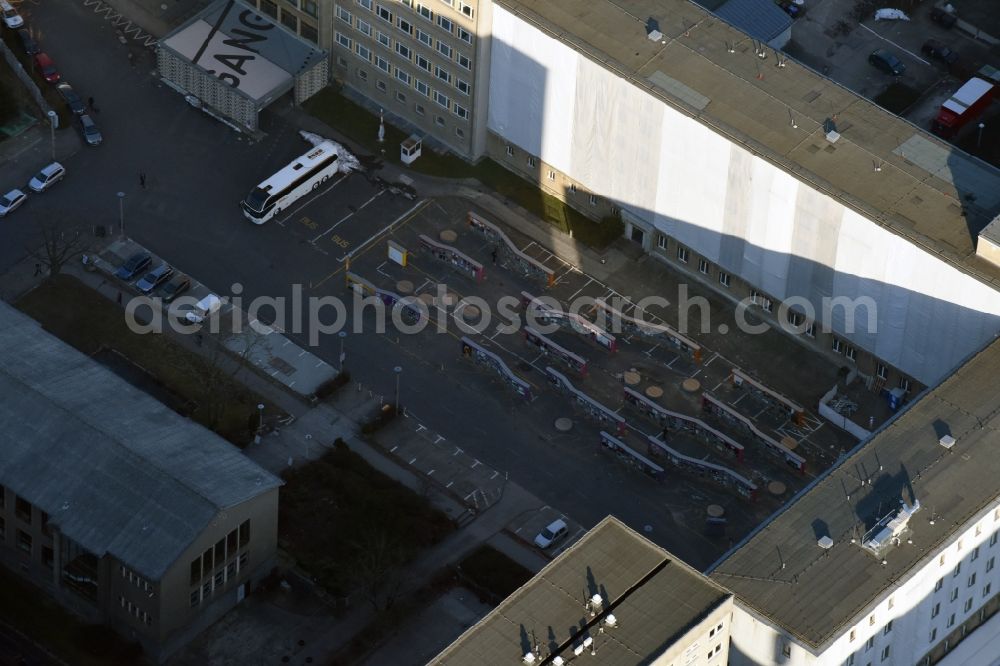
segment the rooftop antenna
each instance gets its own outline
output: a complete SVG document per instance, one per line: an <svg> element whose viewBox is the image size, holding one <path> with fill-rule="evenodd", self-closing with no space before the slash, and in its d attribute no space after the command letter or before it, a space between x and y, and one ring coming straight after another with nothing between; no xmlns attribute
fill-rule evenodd
<svg viewBox="0 0 1000 666"><path fill-rule="evenodd" d="M789 114L791 127L794 129L798 129L798 126L795 119L793 114L792 113L791 109L789 109L788 112Z"/></svg>
<svg viewBox="0 0 1000 666"><path fill-rule="evenodd" d="M776 60L776 67L783 68L787 66L787 58L783 57L775 48L774 52Z"/></svg>
<svg viewBox="0 0 1000 666"><path fill-rule="evenodd" d="M735 51L735 43L731 44L727 41L724 42L726 47L727 52L731 54L736 52Z"/></svg>
<svg viewBox="0 0 1000 666"><path fill-rule="evenodd" d="M877 160L873 162L874 166L874 170L877 174L878 173L882 171L882 162L881 160Z"/></svg>

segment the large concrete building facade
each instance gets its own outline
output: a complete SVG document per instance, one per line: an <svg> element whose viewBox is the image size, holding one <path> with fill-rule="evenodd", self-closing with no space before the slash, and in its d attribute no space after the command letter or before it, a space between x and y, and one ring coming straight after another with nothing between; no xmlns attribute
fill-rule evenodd
<svg viewBox="0 0 1000 666"><path fill-rule="evenodd" d="M176 413L97 363L43 331L37 323L6 304L0 307L0 564L32 582L69 609L92 622L107 623L128 639L138 641L155 661L164 659L242 600L273 567L276 548L279 479L253 463L228 442Z"/></svg>

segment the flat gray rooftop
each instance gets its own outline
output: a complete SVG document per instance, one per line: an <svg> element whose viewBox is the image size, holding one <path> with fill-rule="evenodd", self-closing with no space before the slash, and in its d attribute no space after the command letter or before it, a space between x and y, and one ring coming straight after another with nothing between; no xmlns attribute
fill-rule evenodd
<svg viewBox="0 0 1000 666"><path fill-rule="evenodd" d="M160 44L219 78L254 101L264 100L271 95L282 92L292 85L294 77L326 56L325 52L315 47L254 8L236 0L217 0L193 18L163 38Z"/></svg>
<svg viewBox="0 0 1000 666"><path fill-rule="evenodd" d="M750 38L689 0L496 0L502 6L719 133L946 261L1000 288L1000 269L974 256L976 236L1000 210L1000 170L974 158L783 55L787 66L777 67L778 57L768 48L766 60L756 57ZM665 43L649 41L645 30L648 18L655 18ZM841 136L835 144L828 143L825 130L833 123ZM670 86L655 85L656 80L672 82Z"/></svg>
<svg viewBox="0 0 1000 666"><path fill-rule="evenodd" d="M996 389L1000 368L1000 340L990 344L940 385L929 392L761 528L710 573L712 578L735 593L738 599L816 648L838 635L892 584L899 583L972 518L1000 498L1000 457L995 452L1000 439L1000 393ZM910 521L901 543L878 556L850 540L863 536L875 520L900 507L900 498L912 505L915 497L923 507ZM938 442L946 433L958 440L950 451ZM816 545L821 536L830 536L835 544L827 551Z"/></svg>
<svg viewBox="0 0 1000 666"><path fill-rule="evenodd" d="M150 579L157 581L220 511L279 487L282 482L214 433L181 416L88 357L45 332L36 321L5 303L0 306L0 483L46 512L60 531L97 556L111 554Z"/></svg>
<svg viewBox="0 0 1000 666"><path fill-rule="evenodd" d="M437 656L431 664L516 664L537 643L541 652L540 661L560 654L567 661L573 657L573 648L587 636L593 637L602 665L633 665L662 652L731 596L727 591L609 516ZM588 623L596 622L585 608L586 601L594 594L602 594L604 605L618 620L618 627L599 634L596 626L588 629Z"/></svg>

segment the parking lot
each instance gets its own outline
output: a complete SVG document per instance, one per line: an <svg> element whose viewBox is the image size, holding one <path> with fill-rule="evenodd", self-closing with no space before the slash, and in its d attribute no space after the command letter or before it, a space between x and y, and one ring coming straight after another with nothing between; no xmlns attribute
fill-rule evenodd
<svg viewBox="0 0 1000 666"><path fill-rule="evenodd" d="M893 95L882 102L892 111L900 114L922 128L928 128L940 105L980 66L989 62L988 47L955 28L946 29L930 20L931 2L924 2L907 11L910 21L874 19L874 9L895 6L855 0L810 0L804 16L793 22L792 40L786 49L792 56L826 76L874 101L894 83L910 90L902 96ZM887 49L907 67L903 76L894 77L875 68L867 60L875 49ZM960 54L960 62L951 67L922 51L922 46L931 38ZM895 107L901 98L901 108Z"/></svg>

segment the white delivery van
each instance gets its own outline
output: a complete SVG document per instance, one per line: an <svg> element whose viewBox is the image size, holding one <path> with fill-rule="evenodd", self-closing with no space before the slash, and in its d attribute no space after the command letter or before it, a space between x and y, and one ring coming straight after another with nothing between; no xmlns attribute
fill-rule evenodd
<svg viewBox="0 0 1000 666"><path fill-rule="evenodd" d="M222 302L217 295L210 293L204 297L195 305L193 310L186 313L185 317L189 323L200 324L207 318L216 312L221 308Z"/></svg>

